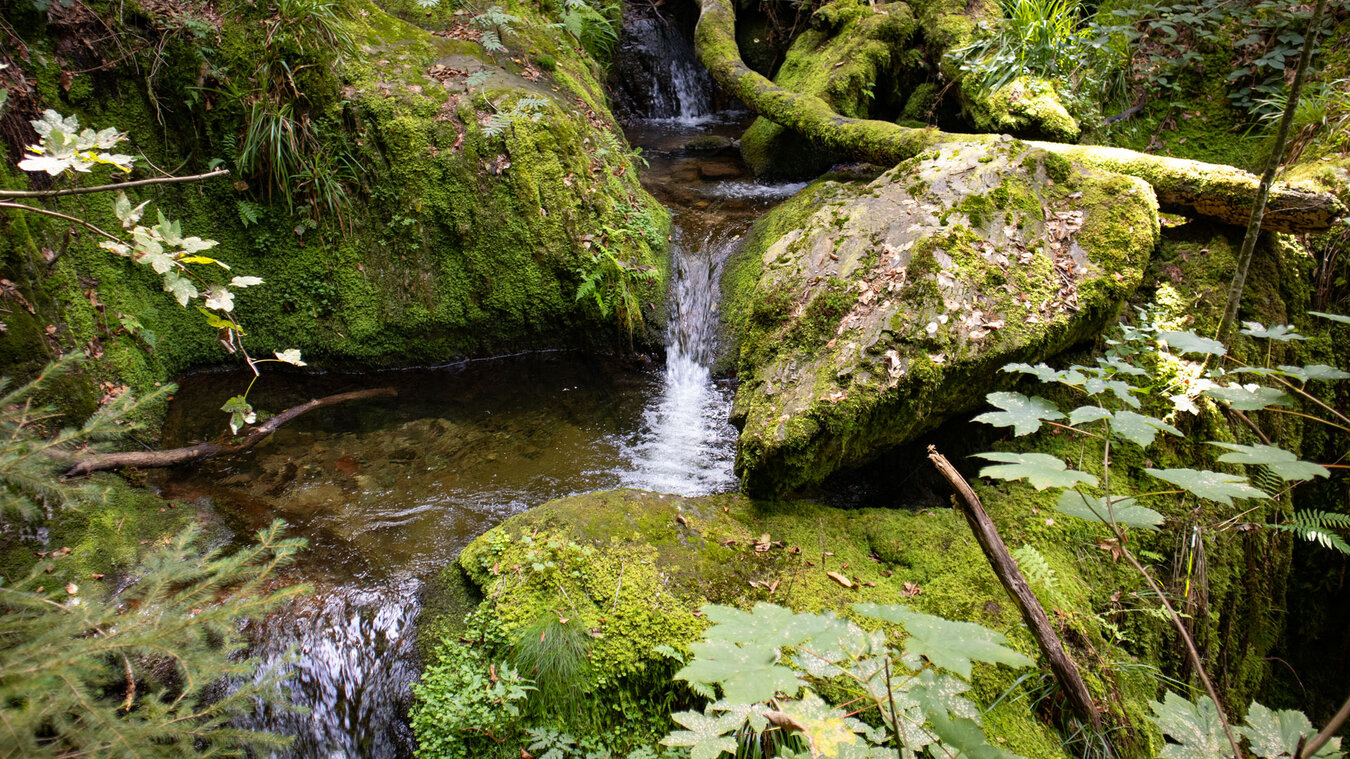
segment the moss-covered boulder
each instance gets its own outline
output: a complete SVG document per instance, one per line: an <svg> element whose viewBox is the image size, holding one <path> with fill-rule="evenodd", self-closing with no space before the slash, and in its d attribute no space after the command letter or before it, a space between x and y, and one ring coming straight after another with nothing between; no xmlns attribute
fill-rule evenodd
<svg viewBox="0 0 1350 759"><path fill-rule="evenodd" d="M1067 142L1076 141L1081 131L1079 124L1063 105L1052 83L1041 78L1022 76L988 93L966 91L966 110L974 126L980 131L1012 134L1017 136Z"/></svg>
<svg viewBox="0 0 1350 759"><path fill-rule="evenodd" d="M1089 169L1006 138L991 144L945 143L863 185L824 181L761 220L729 267L724 285L725 315L739 351L739 384L732 419L741 428L737 467L750 494L781 493L820 480L836 469L859 465L957 413L976 408L1005 362L1040 360L1099 332L1138 284L1158 236L1157 202L1142 180Z"/></svg>
<svg viewBox="0 0 1350 759"><path fill-rule="evenodd" d="M546 629L544 623L576 626L585 632L588 665L567 681L573 700L600 714L565 718L559 727L578 735L606 734L606 723L632 725L689 696L669 678L707 625L698 609L709 602L744 607L765 601L801 611L832 611L851 616L850 606L857 602L904 603L925 612L978 623L1007 634L1015 648L1036 658L1036 647L961 516L952 510L835 509L804 502L764 505L736 495L689 498L628 490L565 497L516 516L477 539L460 554L459 566L483 597L476 618L491 619L498 639L509 643L485 659L510 658L523 631ZM1044 556L1059 580L1047 601L1082 645L1076 651L1091 658L1112 655L1090 612L1089 587L1076 572L1072 550L1051 544L1043 519L1030 510L1008 508L998 517L1010 535L1045 541ZM976 668L974 698L987 705L999 701L985 716L986 729L1000 746L1026 757L1063 757L1060 739L1022 699L999 699L1019 673L1001 667ZM1122 680L1107 684L1091 666L1084 673L1108 702L1124 690L1138 695L1152 686L1121 671ZM461 635L443 633L428 649L462 646ZM659 739L670 726L661 713L648 739ZM627 712L602 708L608 704L633 705Z"/></svg>
<svg viewBox="0 0 1350 759"><path fill-rule="evenodd" d="M490 53L480 42L481 29L451 10L408 14L430 28L419 28L363 0L342 3L336 23L353 47L341 56L326 46L306 46L300 58L283 60L305 86L279 105L243 87L261 60L278 72L266 6L198 19L214 41L208 51L185 38L175 12L144 8L123 21L152 41L145 61L93 46L108 62L64 63L63 52L80 31L21 8L6 18L32 54L5 71L31 88L10 101L3 135L13 147L35 139L25 119L48 107L79 116L82 125L123 129L151 165L189 174L220 158L233 175L203 182L134 189L135 200L150 200L188 234L220 240L219 255L237 273L261 277L265 284L240 293L236 303L245 346L256 356L295 346L314 364L429 364L455 357L561 345L628 346L625 330L575 294L583 274L595 266L596 242L633 265L664 270L668 215L640 186L632 156L607 106L596 60L551 25L560 11L511 1L499 4L515 19L497 29L507 52ZM0 370L18 374L52 354L79 349L99 359L91 370L140 394L185 368L234 361L196 310L180 308L151 271L97 248L97 237L51 220L7 211L0 215L0 264L23 304L0 329ZM295 113L290 125L314 135L300 148L314 175L292 177L293 207L266 175L241 158L252 127ZM51 207L115 230L111 193L50 202ZM661 317L662 281L637 281L643 313ZM27 189L30 179L6 160L0 186ZM63 67L99 71L63 81ZM147 84L146 67L162 72ZM326 195L306 189L323 182Z"/></svg>

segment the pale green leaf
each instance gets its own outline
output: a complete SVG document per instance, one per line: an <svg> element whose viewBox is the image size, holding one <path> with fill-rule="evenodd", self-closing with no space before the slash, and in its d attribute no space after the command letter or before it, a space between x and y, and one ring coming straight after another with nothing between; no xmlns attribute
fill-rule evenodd
<svg viewBox="0 0 1350 759"><path fill-rule="evenodd" d="M988 424L998 427L1013 427L1015 435L1022 436L1037 431L1041 426L1041 421L1061 419L1065 417L1052 402L1038 396L1030 397L1018 393L1001 391L987 394L986 399L990 404L1004 410L995 412L986 412L975 417L974 421Z"/></svg>
<svg viewBox="0 0 1350 759"><path fill-rule="evenodd" d="M1287 374L1303 381L1314 380L1330 381L1350 378L1350 373L1334 367L1320 364L1316 364L1301 367L1286 365L1280 366L1280 370Z"/></svg>
<svg viewBox="0 0 1350 759"><path fill-rule="evenodd" d="M1273 711L1254 701L1249 708L1245 724L1237 728L1238 732L1247 738L1249 751L1261 759L1280 759L1293 756L1301 739L1313 737L1316 731L1304 713L1294 710ZM1325 746L1314 757L1335 757L1340 753Z"/></svg>
<svg viewBox="0 0 1350 759"><path fill-rule="evenodd" d="M1151 445L1159 431L1165 432L1177 436L1182 436L1181 432L1173 426L1161 420L1126 410L1120 410L1113 415L1112 430L1114 434L1143 448Z"/></svg>
<svg viewBox="0 0 1350 759"><path fill-rule="evenodd" d="M988 452L974 455L984 459L1002 463L994 466L986 466L980 470L980 476L1008 480L1026 480L1038 490L1054 487L1073 487L1080 483L1095 487L1099 482L1094 475L1076 470L1069 470L1061 459L1051 455L1039 453Z"/></svg>
<svg viewBox="0 0 1350 759"><path fill-rule="evenodd" d="M1285 405L1290 400L1288 396L1278 389L1255 384L1240 385L1234 384L1226 386L1217 386L1205 390L1204 394L1223 402L1237 410L1244 411L1262 410L1272 405Z"/></svg>
<svg viewBox="0 0 1350 759"><path fill-rule="evenodd" d="M1140 407L1140 403L1134 394L1135 388L1123 381L1098 378L1090 378L1084 383L1083 388L1089 395L1096 396L1109 391L1125 404L1136 409Z"/></svg>
<svg viewBox="0 0 1350 759"><path fill-rule="evenodd" d="M692 643L690 647L695 657L675 675L676 679L720 685L727 701L750 703L765 701L775 698L779 692L795 697L802 684L793 670L777 663L779 658L777 647L766 644L738 644L718 640Z"/></svg>
<svg viewBox="0 0 1350 759"><path fill-rule="evenodd" d="M1226 463L1264 466L1285 481L1306 481L1318 477L1329 477L1329 471L1321 465L1301 460L1293 453L1277 447L1264 445L1246 445L1216 442L1210 444L1227 449L1233 452L1219 456L1218 461Z"/></svg>
<svg viewBox="0 0 1350 759"><path fill-rule="evenodd" d="M940 617L919 613L897 605L884 606L872 603L853 604L853 609L861 615L903 625L908 635L905 644L905 654L922 656L935 666L952 671L969 680L973 662L1000 663L1015 667L1030 666L1033 662L1028 657L1004 646L1006 639L1002 634L974 623L947 620Z"/></svg>
<svg viewBox="0 0 1350 759"><path fill-rule="evenodd" d="M1297 333L1293 325L1274 325L1267 327L1257 322L1249 321L1243 323L1244 327L1240 331L1244 334L1260 339L1269 339L1282 342L1286 342L1294 340L1306 340L1307 338Z"/></svg>
<svg viewBox="0 0 1350 759"><path fill-rule="evenodd" d="M680 746L691 747L691 759L715 759L724 753L735 754L737 744L735 738L725 734L739 727L740 723L735 715L710 716L699 712L686 711L672 714L671 718L686 729L673 732L662 740L662 744L673 747Z"/></svg>
<svg viewBox="0 0 1350 759"><path fill-rule="evenodd" d="M1350 324L1350 316L1329 313L1317 311L1307 311L1308 314L1340 323Z"/></svg>
<svg viewBox="0 0 1350 759"><path fill-rule="evenodd" d="M1231 506L1233 498L1268 499L1269 495L1250 484L1246 477L1205 470L1185 469L1178 468L1161 470L1145 469L1148 474L1178 486L1202 498L1219 502Z"/></svg>
<svg viewBox="0 0 1350 759"><path fill-rule="evenodd" d="M1102 497L1084 495L1074 490L1066 490L1061 493L1055 509L1064 514L1089 521L1107 524L1108 514L1106 499ZM1134 498L1112 496L1110 512L1113 512L1116 523L1121 526L1154 529L1163 523L1164 517L1157 511L1137 504Z"/></svg>
<svg viewBox="0 0 1350 759"><path fill-rule="evenodd" d="M1206 696L1201 698L1197 705L1169 690L1165 694L1163 702L1150 702L1153 714L1148 717L1172 742L1165 745L1159 753L1160 759L1222 759L1231 755L1232 751L1229 747L1214 703Z"/></svg>
<svg viewBox="0 0 1350 759"><path fill-rule="evenodd" d="M164 282L164 290L171 293L182 306L186 306L189 301L199 295L196 287L191 281L173 271L165 273Z"/></svg>
<svg viewBox="0 0 1350 759"><path fill-rule="evenodd" d="M865 727L862 723L846 717L847 711L832 708L808 688L800 701L781 700L778 709L802 726L800 734L806 740L814 756L837 757L843 746L864 744L857 732Z"/></svg>
<svg viewBox="0 0 1350 759"><path fill-rule="evenodd" d="M301 350L292 348L282 351L273 351L277 360L299 367L308 366L301 358Z"/></svg>
<svg viewBox="0 0 1350 759"><path fill-rule="evenodd" d="M1068 419L1069 425L1074 426L1113 417L1111 412L1099 406L1082 406L1072 410L1069 414Z"/></svg>
<svg viewBox="0 0 1350 759"><path fill-rule="evenodd" d="M1227 352L1225 347L1220 341L1202 337L1190 331L1161 331L1157 333L1158 338L1166 342L1168 346L1178 353L1185 353L1222 356Z"/></svg>

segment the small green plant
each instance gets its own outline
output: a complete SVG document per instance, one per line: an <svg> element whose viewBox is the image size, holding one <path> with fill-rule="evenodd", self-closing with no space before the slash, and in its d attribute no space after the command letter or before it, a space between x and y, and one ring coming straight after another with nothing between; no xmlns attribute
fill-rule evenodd
<svg viewBox="0 0 1350 759"><path fill-rule="evenodd" d="M514 102L509 109L493 113L483 125L484 135L489 138L494 138L499 136L518 121L527 120L536 123L542 119L550 102L548 99L540 97L521 97Z"/></svg>
<svg viewBox="0 0 1350 759"><path fill-rule="evenodd" d="M589 667L589 635L577 621L549 612L535 622L515 632L510 661L515 669L533 682L536 692L530 700L530 709L533 714L541 716L575 714L579 705L571 687Z"/></svg>
<svg viewBox="0 0 1350 759"><path fill-rule="evenodd" d="M508 51L502 40L502 35L512 30L513 26L521 23L521 19L516 16L509 14L499 5L494 5L471 18L471 24L480 30L480 43L484 49L491 54Z"/></svg>
<svg viewBox="0 0 1350 759"><path fill-rule="evenodd" d="M1024 667L1033 661L1005 646L1004 636L977 624L951 621L898 606L855 604L852 611L873 623L903 626L907 635L901 648L893 647L886 629L870 630L830 614L801 614L762 602L748 612L712 604L702 610L712 624L703 641L692 645L693 658L675 677L720 691L721 699L706 706L702 712L686 711L671 715L684 729L670 733L664 744L690 747L696 759L738 754L746 740L772 733L794 736L808 747L809 757L956 756L1007 756L987 742L980 726L981 707L966 697L974 662ZM818 693L827 690L840 705L830 705Z"/></svg>
<svg viewBox="0 0 1350 759"><path fill-rule="evenodd" d="M966 85L989 91L996 90L1022 75L1031 74L1049 79L1068 79L1087 66L1090 49L1084 43L1076 0L1000 0L1004 18L992 29L986 28L974 43L951 52L951 56L960 63Z"/></svg>
<svg viewBox="0 0 1350 759"><path fill-rule="evenodd" d="M562 18L562 27L578 41L592 57L601 62L610 60L619 39L619 32L613 11L601 12L584 0L564 0L564 8Z"/></svg>

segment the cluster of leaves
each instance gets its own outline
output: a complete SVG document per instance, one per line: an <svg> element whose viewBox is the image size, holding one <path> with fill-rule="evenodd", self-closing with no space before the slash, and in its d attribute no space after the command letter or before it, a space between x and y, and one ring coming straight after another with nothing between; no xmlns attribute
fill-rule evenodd
<svg viewBox="0 0 1350 759"><path fill-rule="evenodd" d="M483 125L484 135L489 138L494 138L501 135L518 121L525 120L538 123L544 115L550 102L547 98L537 97L521 97L514 102L509 109L493 113Z"/></svg>
<svg viewBox="0 0 1350 759"><path fill-rule="evenodd" d="M1110 45L1114 39L1130 47L1136 79L1151 91L1150 98L1184 103L1186 78L1203 67L1204 57L1199 46L1216 39L1233 39L1231 46L1237 58L1225 79L1232 85L1227 98L1244 113L1253 111L1262 98L1270 97L1284 90L1286 68L1291 68L1298 59L1311 11L1309 6L1273 0L1234 3L1229 0L1203 0L1197 3L1144 3L1116 9L1092 23L1091 32L1099 45Z"/></svg>
<svg viewBox="0 0 1350 759"><path fill-rule="evenodd" d="M277 362L305 366L298 348L275 352L273 360L251 358L238 339L246 333L234 315L235 290L264 284L261 278L253 276L233 276L227 283L206 277L204 271L232 270L227 263L203 254L217 246L218 241L183 235L180 223L166 218L161 211L154 227L141 224L149 200L134 206L125 193L119 191L113 209L123 228L119 235L81 221L103 237L99 247L148 267L163 278L163 287L183 308L196 301L209 326L219 331L221 344L232 353L240 350L256 377L258 363ZM90 129L81 130L77 117L64 117L49 109L41 119L31 122L41 138L38 144L27 146L28 154L18 165L27 171L43 171L55 177L67 171L88 172L94 165L109 164L130 172L134 161L133 157L105 153L127 137L113 127L96 132ZM231 415L231 428L236 434L242 425L257 420L246 393L232 398L222 410ZM10 208L25 208L16 203Z"/></svg>
<svg viewBox="0 0 1350 759"><path fill-rule="evenodd" d="M472 759L479 756L481 737L500 743L517 729L523 703L533 688L529 680L504 662L488 662L484 655L485 641L480 639L477 644L444 646L439 650L437 660L425 667L418 682L413 685L414 704L410 711L411 724L417 736L420 756Z"/></svg>
<svg viewBox="0 0 1350 759"><path fill-rule="evenodd" d="M1167 744L1158 755L1162 759L1211 759L1228 756L1231 752L1213 701L1206 696L1192 702L1168 689L1161 702L1149 702L1153 713L1148 717L1172 742ZM1295 757L1302 743L1317 733L1304 713L1294 710L1273 711L1254 701L1248 711L1245 724L1236 729L1245 740L1247 752L1260 759L1283 759ZM1312 756L1322 759L1340 759L1340 738L1333 738Z"/></svg>
<svg viewBox="0 0 1350 759"><path fill-rule="evenodd" d="M1019 76L1030 74L1049 79L1069 79L1088 65L1089 49L1079 15L1077 0L1001 0L1000 7L1004 16L993 25L983 22L974 42L950 53L963 72L963 86L992 91L1010 83Z"/></svg>
<svg viewBox="0 0 1350 759"><path fill-rule="evenodd" d="M281 538L281 522L257 534L257 544L226 555L221 549L201 552L196 528L190 528L151 551L130 576L136 579L112 593L55 582L46 563L38 563L26 577L0 579L0 743L4 756L43 757L101 755L154 756L216 755L248 747L275 748L286 743L282 737L232 728L231 718L254 708L258 699L280 699L273 673L257 673L257 661L244 657L240 619L264 613L275 603L306 590L300 586L271 591L278 568L289 561L304 542ZM123 435L131 429L119 421L137 408L129 393L118 397L78 427L52 432L43 429L53 412L35 405L33 397L49 391L52 380L80 359L69 357L47 367L38 377L0 399L0 515L30 519L46 508L98 508L107 492L86 482L64 482L57 473L72 452Z"/></svg>
<svg viewBox="0 0 1350 759"><path fill-rule="evenodd" d="M675 675L708 694L720 693L720 699L708 704L702 712L688 711L671 715L683 728L665 738L666 745L690 747L693 759L713 759L724 754L735 755L744 736L790 732L808 746L809 756L852 759L904 756L1009 756L987 742L980 726L982 710L965 696L975 661L1023 668L1033 661L1006 646L1004 636L974 623L950 621L897 606L858 603L852 608L860 617L905 628L904 645L895 647L885 629L869 630L832 614L800 614L762 602L748 612L712 604L702 609L711 624L703 641L692 645L692 660ZM830 705L817 693L826 690L849 703L848 708Z"/></svg>
<svg viewBox="0 0 1350 759"><path fill-rule="evenodd" d="M1101 443L1104 463L1111 460L1111 445L1151 446L1159 435L1181 436L1181 431L1165 420L1142 412L1140 398L1148 394L1158 381L1143 359L1179 361L1189 379L1168 400L1173 413L1198 413L1201 402L1212 402L1239 412L1275 410L1294 402L1290 392L1311 398L1302 387L1307 382L1350 378L1350 373L1326 365L1259 367L1241 365L1229 370L1183 359L1187 355L1220 360L1228 351L1222 343L1188 332L1124 326L1122 338L1092 367L1076 365L1059 371L1045 365L1009 364L1003 371L1029 374L1043 383L1060 385L1081 393L1085 402L1066 412L1045 397L1009 392L990 393L986 399L999 409L976 416L978 422L1011 429L1018 436L1029 435L1047 425L1070 430ZM1103 465L1101 476L1068 467L1061 458L1045 453L988 452L977 456L996 463L981 470L981 477L1026 481L1038 490L1061 488L1057 509L1067 515L1116 527L1154 529L1163 522L1163 515L1140 501L1164 495L1185 494L1230 506L1234 499L1270 499L1272 495L1252 484L1246 475L1190 468L1142 469L1146 474L1170 486L1150 493L1124 494L1110 492L1111 466ZM1227 451L1216 458L1221 463L1260 468L1288 486L1330 474L1324 466L1300 460L1294 453L1270 444L1210 443ZM1340 548L1346 544L1329 529L1336 523L1297 515L1289 531L1327 546ZM1247 322L1242 332L1254 338L1277 342L1305 339L1290 326ZM1241 381L1247 374L1276 382L1275 386Z"/></svg>
<svg viewBox="0 0 1350 759"><path fill-rule="evenodd" d="M610 60L619 39L619 30L616 21L619 9L616 4L610 4L604 11L598 10L585 0L564 0L562 18L560 25L594 58L602 63Z"/></svg>
<svg viewBox="0 0 1350 759"><path fill-rule="evenodd" d="M511 31L513 26L522 23L520 18L508 13L499 5L494 5L471 18L471 23L480 30L480 43L486 51L493 54L508 51L502 40L502 34Z"/></svg>

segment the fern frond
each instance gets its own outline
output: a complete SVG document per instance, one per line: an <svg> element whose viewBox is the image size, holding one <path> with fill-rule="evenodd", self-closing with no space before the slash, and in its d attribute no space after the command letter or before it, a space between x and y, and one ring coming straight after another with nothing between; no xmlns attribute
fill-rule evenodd
<svg viewBox="0 0 1350 759"><path fill-rule="evenodd" d="M1055 572L1041 552L1033 546L1026 544L1011 552L1019 568L1029 581L1050 590L1055 587L1057 580Z"/></svg>
<svg viewBox="0 0 1350 759"><path fill-rule="evenodd" d="M1350 529L1350 515L1340 513L1309 509L1295 512L1286 523L1267 525L1277 530L1292 534L1301 539L1350 556L1350 544L1334 530L1339 529Z"/></svg>

